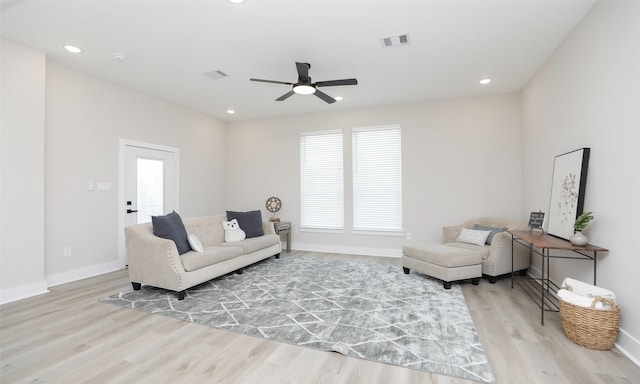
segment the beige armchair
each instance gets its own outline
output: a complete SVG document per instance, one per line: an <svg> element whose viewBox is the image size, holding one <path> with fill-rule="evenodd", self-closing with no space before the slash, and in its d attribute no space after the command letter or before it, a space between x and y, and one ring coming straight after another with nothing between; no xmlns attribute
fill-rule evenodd
<svg viewBox="0 0 640 384"><path fill-rule="evenodd" d="M508 232L499 232L494 235L490 245L479 246L466 243L458 242L456 240L460 234L462 228L473 229L474 224L478 224L485 227L506 228L509 230L527 229L526 224L518 221L499 218L480 217L469 220L460 225L443 227L443 237L442 241L444 245L478 251L482 253L482 275L488 277L490 283L495 283L497 278L502 275L511 274L512 270L512 260L511 255L512 251L511 236ZM529 267L529 253L526 248L519 246L514 246L513 271L517 271L522 275L526 274Z"/></svg>

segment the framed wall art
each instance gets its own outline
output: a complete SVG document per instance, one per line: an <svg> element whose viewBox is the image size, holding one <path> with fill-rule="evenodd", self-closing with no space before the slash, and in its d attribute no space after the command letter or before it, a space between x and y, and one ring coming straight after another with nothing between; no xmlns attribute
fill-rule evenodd
<svg viewBox="0 0 640 384"><path fill-rule="evenodd" d="M583 211L590 148L583 148L571 152L556 156L554 160L551 195L548 219L548 228L547 232L551 235L565 239L568 239L574 232L574 224L576 219Z"/></svg>

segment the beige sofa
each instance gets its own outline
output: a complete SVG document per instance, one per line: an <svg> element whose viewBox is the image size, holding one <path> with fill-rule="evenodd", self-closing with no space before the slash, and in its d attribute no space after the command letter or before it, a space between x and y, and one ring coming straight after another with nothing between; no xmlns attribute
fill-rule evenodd
<svg viewBox="0 0 640 384"><path fill-rule="evenodd" d="M489 278L490 283L495 283L498 276L512 273L512 264L511 255L512 251L511 236L508 232L501 232L494 235L491 245L480 246L456 241L463 227L468 229L472 229L475 223L486 227L503 228L505 227L510 230L519 229L524 230L528 229L525 223L515 221L501 218L480 217L469 220L460 225L443 227L442 234L443 238L442 243L447 246L457 247L480 252L482 256L482 273ZM519 271L521 275L525 273L529 267L529 254L528 250L520 246L515 246L514 249L515 254L513 260L513 271Z"/></svg>
<svg viewBox="0 0 640 384"><path fill-rule="evenodd" d="M184 299L186 289L244 267L272 256L279 257L281 250L280 238L274 230L273 223L263 222L264 235L235 242L225 242L222 223L227 219L225 215L218 215L196 218L186 218L182 220L187 233L196 235L204 247L204 252L189 251L179 256L175 241L158 237L153 234L152 223L145 223L125 227L125 236L129 274L134 290L139 290L143 284L176 291L180 300Z"/></svg>

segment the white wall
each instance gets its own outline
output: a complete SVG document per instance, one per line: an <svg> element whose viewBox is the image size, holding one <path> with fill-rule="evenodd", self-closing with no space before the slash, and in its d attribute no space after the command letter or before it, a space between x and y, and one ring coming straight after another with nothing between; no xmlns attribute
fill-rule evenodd
<svg viewBox="0 0 640 384"><path fill-rule="evenodd" d="M523 215L542 206L548 212L554 156L583 147L591 148L584 209L594 212L595 220L585 231L592 243L611 250L598 258L597 284L614 291L621 306L621 333L617 344L636 360L640 362L640 302L638 298L638 272L640 268L640 251L638 246L640 203L640 2L599 2L530 82L522 93L523 133ZM552 263L552 279L558 283L566 276L588 281L592 279L592 263L577 261L565 261Z"/></svg>
<svg viewBox="0 0 640 384"><path fill-rule="evenodd" d="M224 184L226 149L225 123L213 118L105 81L48 61L47 65L46 94L46 272L49 283L57 284L105 269L123 267L118 264L118 206L119 138L180 148L180 214L185 217L218 213L223 211ZM111 192L89 191L88 182L111 182ZM72 248L72 257L64 257L63 250L66 246Z"/></svg>
<svg viewBox="0 0 640 384"><path fill-rule="evenodd" d="M293 222L294 227L299 226L299 132L338 129L345 129L345 224L348 230L351 220L350 177L350 128L398 123L402 126L403 176L403 217L405 233L412 233L414 241L439 240L442 226L458 224L472 217L485 215L521 218L521 149L519 96L514 94L402 105L264 119L230 123L228 135L228 179L226 200L228 209L235 210L262 209L264 215L269 215L263 207L267 198L274 194L282 199L283 207L277 216ZM399 256L406 238L353 235L347 230L346 234L293 233L293 248L298 249Z"/></svg>
<svg viewBox="0 0 640 384"><path fill-rule="evenodd" d="M45 76L45 54L12 42L2 39L0 48L2 57L1 66L1 76L0 187L0 303L46 292L44 245L44 176L45 100L44 80Z"/></svg>

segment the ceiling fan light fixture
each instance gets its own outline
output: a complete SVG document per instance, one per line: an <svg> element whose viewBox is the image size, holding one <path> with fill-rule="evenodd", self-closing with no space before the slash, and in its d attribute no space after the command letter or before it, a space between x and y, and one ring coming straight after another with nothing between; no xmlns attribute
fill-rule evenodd
<svg viewBox="0 0 640 384"><path fill-rule="evenodd" d="M293 86L293 91L298 94L307 95L312 94L316 92L316 88L310 85L306 84L297 84Z"/></svg>

